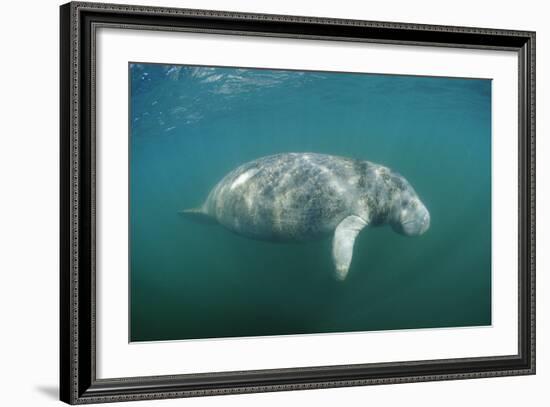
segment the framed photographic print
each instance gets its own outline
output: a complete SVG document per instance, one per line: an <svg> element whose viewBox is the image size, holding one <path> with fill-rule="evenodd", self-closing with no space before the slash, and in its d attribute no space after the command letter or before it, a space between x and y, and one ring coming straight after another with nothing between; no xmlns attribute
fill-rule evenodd
<svg viewBox="0 0 550 407"><path fill-rule="evenodd" d="M73 404L530 374L535 374L535 33L520 31L72 2L61 6L61 379L61 400Z"/></svg>

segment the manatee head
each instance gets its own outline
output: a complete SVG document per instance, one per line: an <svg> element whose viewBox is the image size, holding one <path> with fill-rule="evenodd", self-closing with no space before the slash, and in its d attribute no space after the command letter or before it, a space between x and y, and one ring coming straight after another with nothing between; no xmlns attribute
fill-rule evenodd
<svg viewBox="0 0 550 407"><path fill-rule="evenodd" d="M395 176L401 179L396 181L397 192L394 199L391 218L390 222L393 229L400 234L408 236L417 236L422 234L427 231L430 225L430 216L429 212L412 187L402 176Z"/></svg>

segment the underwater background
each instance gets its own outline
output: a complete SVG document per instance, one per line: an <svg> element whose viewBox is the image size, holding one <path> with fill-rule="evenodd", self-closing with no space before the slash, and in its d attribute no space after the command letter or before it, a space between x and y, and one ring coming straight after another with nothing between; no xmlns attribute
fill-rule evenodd
<svg viewBox="0 0 550 407"><path fill-rule="evenodd" d="M130 138L130 271L130 341L164 340L491 325L491 80L213 67L130 63ZM316 152L363 159L390 167L408 179L431 214L431 227L423 236L407 237L395 233L390 226L365 228L356 240L351 270L343 283L335 279L331 251L331 238L303 243L273 243L247 239L216 225L197 223L177 213L181 210L201 205L211 189L228 172L248 161L280 152Z"/></svg>

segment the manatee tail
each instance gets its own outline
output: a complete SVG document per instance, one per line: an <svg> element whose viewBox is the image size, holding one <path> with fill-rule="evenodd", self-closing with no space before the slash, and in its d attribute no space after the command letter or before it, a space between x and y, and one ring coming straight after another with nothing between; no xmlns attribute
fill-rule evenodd
<svg viewBox="0 0 550 407"><path fill-rule="evenodd" d="M195 208L185 209L177 212L180 214L199 223L210 224L216 223L214 219L208 215L206 211L201 207L197 207L199 208Z"/></svg>

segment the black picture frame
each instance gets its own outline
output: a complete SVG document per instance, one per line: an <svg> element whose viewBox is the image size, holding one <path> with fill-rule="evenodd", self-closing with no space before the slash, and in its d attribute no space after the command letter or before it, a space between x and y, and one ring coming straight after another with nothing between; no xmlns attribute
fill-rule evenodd
<svg viewBox="0 0 550 407"><path fill-rule="evenodd" d="M76 404L304 389L531 374L535 374L535 32L412 24L197 10L73 2L60 6L60 185L60 399L67 403ZM512 51L517 52L519 63L519 139L518 195L519 209L518 262L519 346L518 353L508 356L379 363L230 372L102 379L96 378L95 305L95 96L94 37L96 27L109 25L135 30L162 30L328 40Z"/></svg>

